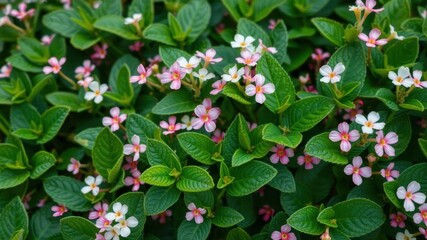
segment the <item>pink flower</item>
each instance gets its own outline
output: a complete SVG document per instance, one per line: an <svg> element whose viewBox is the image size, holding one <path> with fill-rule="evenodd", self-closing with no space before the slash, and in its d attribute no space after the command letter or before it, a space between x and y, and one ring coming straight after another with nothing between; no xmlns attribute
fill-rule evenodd
<svg viewBox="0 0 427 240"><path fill-rule="evenodd" d="M413 217L413 219L416 224L421 224L419 223L424 222L425 225L427 225L427 204L425 203L418 208L419 209L419 213L415 213Z"/></svg>
<svg viewBox="0 0 427 240"><path fill-rule="evenodd" d="M277 53L277 49L274 47L268 47L265 45L263 43L261 39L258 39L259 43L259 44L255 51L262 54L263 53L268 52L272 54L276 54Z"/></svg>
<svg viewBox="0 0 427 240"><path fill-rule="evenodd" d="M140 155L140 153L142 153L146 151L146 145L144 144L140 144L140 137L137 135L133 135L131 139L132 144L126 144L125 143L123 152L125 155L129 155L133 153L134 155L133 161L137 161L139 159Z"/></svg>
<svg viewBox="0 0 427 240"><path fill-rule="evenodd" d="M265 102L266 98L264 94L272 94L275 90L275 86L271 83L264 84L265 80L265 77L257 73L254 77L255 85L251 84L247 85L245 91L245 93L249 96L254 96L255 94L255 99L258 103L262 104Z"/></svg>
<svg viewBox="0 0 427 240"><path fill-rule="evenodd" d="M415 210L415 207L413 201L419 204L424 204L426 199L426 195L424 193L418 192L421 188L420 184L415 181L411 181L413 182L410 182L406 191L405 187L401 186L398 188L396 194L399 199L404 199L404 207L406 211L410 212Z"/></svg>
<svg viewBox="0 0 427 240"><path fill-rule="evenodd" d="M181 86L181 79L185 78L186 72L182 71L180 67L178 62L176 62L169 68L171 69L167 72L162 73L159 77L162 84L165 84L171 82L170 88L176 90L180 88Z"/></svg>
<svg viewBox="0 0 427 240"><path fill-rule="evenodd" d="M96 52L91 55L91 59L96 60L98 60L105 59L107 54L108 45L105 43L101 44L103 45L95 45L93 48L93 50Z"/></svg>
<svg viewBox="0 0 427 240"><path fill-rule="evenodd" d="M43 72L46 74L52 73L57 74L60 72L61 68L61 66L65 63L66 59L65 57L61 58L58 62L58 59L55 57L51 57L48 61L48 62L50 65L51 66L46 66L43 68Z"/></svg>
<svg viewBox="0 0 427 240"><path fill-rule="evenodd" d="M246 83L250 84L249 83L254 81L254 80L251 68L249 66L245 66L244 68L244 72L242 76L244 80L245 85Z"/></svg>
<svg viewBox="0 0 427 240"><path fill-rule="evenodd" d="M156 56L152 58L148 58L149 64L150 62L149 67L150 67L159 63L163 61L162 60L160 56L161 55L156 55Z"/></svg>
<svg viewBox="0 0 427 240"><path fill-rule="evenodd" d="M280 232L278 231L274 231L271 235L271 239L274 240L297 240L296 236L295 234L291 232L291 227L287 224L281 226Z"/></svg>
<svg viewBox="0 0 427 240"><path fill-rule="evenodd" d="M257 123L253 123L247 122L247 124L249 131L252 131L253 130L258 126Z"/></svg>
<svg viewBox="0 0 427 240"><path fill-rule="evenodd" d="M306 85L309 81L310 83L310 76L307 72L305 75L300 75L298 79L301 84L302 85Z"/></svg>
<svg viewBox="0 0 427 240"><path fill-rule="evenodd" d="M280 19L277 20L271 19L269 21L268 29L272 30L275 29L275 28L277 25Z"/></svg>
<svg viewBox="0 0 427 240"><path fill-rule="evenodd" d="M316 165L320 163L320 159L311 156L306 153L304 153L304 156L299 156L297 159L298 166L299 165L303 166L301 165L305 164L305 169L308 170L313 168L314 167L313 164Z"/></svg>
<svg viewBox="0 0 427 240"><path fill-rule="evenodd" d="M362 33L361 32L358 36L362 41L366 42L366 46L369 47L374 48L378 45L383 45L387 44L387 39L381 39L377 40L381 34L381 32L379 29L375 28L371 30L369 34L369 38L366 34Z"/></svg>
<svg viewBox="0 0 427 240"><path fill-rule="evenodd" d="M172 215L172 210L167 210L158 214L154 215L151 216L153 220L155 220L159 219L159 223L162 224L166 223L166 219L167 217L171 217Z"/></svg>
<svg viewBox="0 0 427 240"><path fill-rule="evenodd" d="M109 204L105 203L98 202L94 207L95 210L94 211L90 211L89 214L88 219L93 220L93 219L97 219L105 216L108 210L108 205Z"/></svg>
<svg viewBox="0 0 427 240"><path fill-rule="evenodd" d="M427 88L427 81L421 81L422 75L423 74L422 71L416 70L413 71L412 81L415 86L419 88Z"/></svg>
<svg viewBox="0 0 427 240"><path fill-rule="evenodd" d="M386 169L382 169L380 170L381 176L382 176L388 180L386 181L392 181L396 178L400 176L399 171L395 170L393 170L394 166L394 163L390 163L387 167Z"/></svg>
<svg viewBox="0 0 427 240"><path fill-rule="evenodd" d="M388 134L384 137L383 131L377 131L376 134L377 135L376 140L377 144L375 146L375 150L378 156L383 156L385 151L385 155L391 156L395 156L395 152L394 148L390 146L390 144L394 144L398 142L398 136L396 133L392 132L386 133Z"/></svg>
<svg viewBox="0 0 427 240"><path fill-rule="evenodd" d="M224 59L220 57L218 58L214 58L216 54L216 52L215 50L211 48L206 51L206 54L202 53L203 52L196 51L196 56L197 56L205 61L205 66L210 65L208 64L213 64L221 62Z"/></svg>
<svg viewBox="0 0 427 240"><path fill-rule="evenodd" d="M180 123L176 123L176 116L170 116L168 120L168 124L166 121L161 121L160 123L160 127L162 127L162 128L167 130L162 132L164 133L162 134L166 135L175 133L177 131L181 130L182 127Z"/></svg>
<svg viewBox="0 0 427 240"><path fill-rule="evenodd" d="M326 52L323 52L323 50L319 48L316 48L314 53L311 54L311 58L316 61L320 63L321 62L325 60L330 57L330 53Z"/></svg>
<svg viewBox="0 0 427 240"><path fill-rule="evenodd" d="M103 232L108 229L112 227L111 224L113 222L105 218L105 214L104 216L99 217L96 222L96 227L100 229L100 232Z"/></svg>
<svg viewBox="0 0 427 240"><path fill-rule="evenodd" d="M67 171L72 172L74 176L75 175L78 174L81 164L79 161L73 158L71 158L70 161L71 162L67 167Z"/></svg>
<svg viewBox="0 0 427 240"><path fill-rule="evenodd" d="M206 108L206 111L210 111L208 110L212 109L212 100L210 98L206 98L202 101L202 105Z"/></svg>
<svg viewBox="0 0 427 240"><path fill-rule="evenodd" d="M126 120L127 116L127 114L120 114L120 110L118 107L114 107L110 109L110 113L111 117L103 117L102 122L103 126L107 127L111 125L110 129L112 132L116 131L120 128L120 124Z"/></svg>
<svg viewBox="0 0 427 240"><path fill-rule="evenodd" d="M10 75L12 71L12 66L9 64L2 66L0 70L0 78L8 78Z"/></svg>
<svg viewBox="0 0 427 240"><path fill-rule="evenodd" d="M343 122L338 125L338 131L331 131L329 135L329 139L334 142L338 142L341 141L340 145L340 149L345 152L346 152L350 151L351 147L351 143L349 142L354 142L358 140L360 138L360 134L357 130L353 130L349 132L349 125L345 122Z"/></svg>
<svg viewBox="0 0 427 240"><path fill-rule="evenodd" d="M256 53L251 53L251 51L245 49L241 51L241 57L236 58L236 61L239 63L249 66L255 66L260 58L261 57L259 53L255 52Z"/></svg>
<svg viewBox="0 0 427 240"><path fill-rule="evenodd" d="M203 223L204 220L202 215L206 213L206 210L203 208L197 208L195 204L194 203L190 203L187 207L190 211L186 213L186 220L189 221L191 221L194 217L196 224L200 224Z"/></svg>
<svg viewBox="0 0 427 240"><path fill-rule="evenodd" d="M44 45L50 45L55 36L55 34L51 34L53 35L44 35L41 39L41 43Z"/></svg>
<svg viewBox="0 0 427 240"><path fill-rule="evenodd" d="M60 1L63 5L64 9L70 9L71 7L71 0L60 0Z"/></svg>
<svg viewBox="0 0 427 240"><path fill-rule="evenodd" d="M215 120L219 117L220 113L220 109L215 107L210 109L206 108L206 106L202 105L198 105L195 109L194 111L197 117L192 122L193 128L197 130L198 129L202 128L203 124L205 126L205 130L208 132L212 132L215 130L216 126Z"/></svg>
<svg viewBox="0 0 427 240"><path fill-rule="evenodd" d="M51 211L55 212L53 214L54 217L62 216L65 212L68 212L68 209L63 205L55 205L51 207Z"/></svg>
<svg viewBox="0 0 427 240"><path fill-rule="evenodd" d="M212 95L216 95L222 91L227 82L224 80L219 80L215 81L212 85L213 89L214 88L210 93Z"/></svg>
<svg viewBox="0 0 427 240"><path fill-rule="evenodd" d="M263 207L258 210L258 215L262 215L262 217L263 221L267 222L268 221L272 218L275 212L275 210L268 205L263 205Z"/></svg>
<svg viewBox="0 0 427 240"><path fill-rule="evenodd" d="M137 161L133 161L133 158L131 157L125 157L126 162L127 162L123 167L124 170L130 170L131 174L133 171L137 171L138 163Z"/></svg>
<svg viewBox="0 0 427 240"><path fill-rule="evenodd" d="M42 198L42 200L41 198L37 204L37 208L38 207L40 208L44 206L47 200L46 198Z"/></svg>
<svg viewBox="0 0 427 240"><path fill-rule="evenodd" d="M181 68L183 72L187 73L191 73L195 67L196 68L198 66L201 60L201 59L195 56L193 56L187 61L184 57L180 57L175 61L180 64L179 65Z"/></svg>
<svg viewBox="0 0 427 240"><path fill-rule="evenodd" d="M82 80L80 80L77 82L78 84L79 85L85 88L85 89L89 87L90 83L94 80L93 77L86 77Z"/></svg>
<svg viewBox="0 0 427 240"><path fill-rule="evenodd" d="M134 191L134 192L139 190L141 184L144 184L144 182L140 180L140 177L141 173L137 170L136 170L132 172L132 176L133 177L129 176L124 179L124 184L127 186L132 186L133 184L132 191Z"/></svg>
<svg viewBox="0 0 427 240"><path fill-rule="evenodd" d="M220 131L222 130L216 129L214 132L212 138L211 136L212 141L218 144L219 142L220 144L221 140L222 142L225 136L225 132Z"/></svg>
<svg viewBox="0 0 427 240"><path fill-rule="evenodd" d="M75 72L78 76L89 77L92 72L95 69L95 65L91 64L91 62L90 60L86 60L83 62L83 66L80 66L75 69Z"/></svg>
<svg viewBox="0 0 427 240"><path fill-rule="evenodd" d="M344 173L347 175L353 175L352 177L354 184L359 185L362 183L362 177L368 178L369 177L372 175L372 169L369 167L361 167L362 163L363 162L361 157L357 156L359 157L354 157L352 163L354 164L348 164L344 169Z"/></svg>
<svg viewBox="0 0 427 240"><path fill-rule="evenodd" d="M421 227L418 228L420 229L418 229L421 235L426 239L427 239L427 229L425 229Z"/></svg>
<svg viewBox="0 0 427 240"><path fill-rule="evenodd" d="M27 11L26 12L27 5L24 3L20 3L19 6L19 11L17 10L13 10L9 13L13 16L17 18L22 21L22 20L27 19L33 16L35 12L35 10L34 8Z"/></svg>
<svg viewBox="0 0 427 240"><path fill-rule="evenodd" d="M24 196L22 200L22 202L24 206L24 208L28 210L29 208L30 210L30 206L29 203L32 197L32 194L34 193L30 192L25 195Z"/></svg>
<svg viewBox="0 0 427 240"><path fill-rule="evenodd" d="M139 41L136 41L135 43L129 46L129 50L135 52L139 52L144 45L144 43Z"/></svg>
<svg viewBox="0 0 427 240"><path fill-rule="evenodd" d="M393 213L389 215L390 220L390 225L395 228L397 227L401 228L405 228L405 221L407 218L407 216L401 212L397 212L396 214Z"/></svg>
<svg viewBox="0 0 427 240"><path fill-rule="evenodd" d="M345 109L345 113L346 112L343 116L343 120L346 120L355 121L356 117L356 115L361 115L363 112L363 110L359 108L359 107L357 104L355 109Z"/></svg>
<svg viewBox="0 0 427 240"><path fill-rule="evenodd" d="M285 146L277 144L269 151L274 152L274 154L270 156L270 161L275 164L279 162L279 159L282 164L288 164L289 162L289 157L293 157L294 156L294 152L293 149L289 148L285 149Z"/></svg>
<svg viewBox="0 0 427 240"><path fill-rule="evenodd" d="M98 233L97 232L95 240L106 240L106 239L102 234Z"/></svg>
<svg viewBox="0 0 427 240"><path fill-rule="evenodd" d="M130 78L130 82L133 83L138 82L138 84L142 84L146 83L147 79L152 73L152 69L150 68L149 68L146 70L142 64L140 64L137 69L137 70L140 75L136 76L131 76Z"/></svg>
<svg viewBox="0 0 427 240"><path fill-rule="evenodd" d="M374 0L366 0L366 4L363 3L362 0L356 0L356 2L357 6L362 7L364 7L365 11L366 12L368 13L373 12L378 13L384 10L384 8L376 9L374 9L375 5L376 5L376 1Z"/></svg>

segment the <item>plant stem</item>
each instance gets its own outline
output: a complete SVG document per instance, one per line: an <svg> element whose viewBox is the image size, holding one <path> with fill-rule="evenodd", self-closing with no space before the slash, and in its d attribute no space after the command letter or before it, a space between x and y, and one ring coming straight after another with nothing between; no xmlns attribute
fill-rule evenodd
<svg viewBox="0 0 427 240"><path fill-rule="evenodd" d="M59 74L61 77L72 85L71 89L76 90L78 89L78 85L70 78L67 76L61 71L60 70Z"/></svg>

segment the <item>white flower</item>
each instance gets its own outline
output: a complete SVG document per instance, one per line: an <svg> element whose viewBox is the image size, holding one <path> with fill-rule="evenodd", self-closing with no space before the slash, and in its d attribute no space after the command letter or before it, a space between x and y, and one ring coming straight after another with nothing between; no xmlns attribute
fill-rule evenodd
<svg viewBox="0 0 427 240"><path fill-rule="evenodd" d="M183 57L179 57L176 62L178 62L179 66L183 69L181 70L187 73L191 73L193 69L197 67L201 60L201 59L195 56L192 56L188 61Z"/></svg>
<svg viewBox="0 0 427 240"><path fill-rule="evenodd" d="M88 186L83 187L81 190L82 193L85 194L89 193L91 191L94 196L97 196L100 190L98 186L102 183L103 179L100 175L95 178L93 176L89 176L85 178L85 182Z"/></svg>
<svg viewBox="0 0 427 240"><path fill-rule="evenodd" d="M397 193L396 194L399 199L404 199L404 207L407 212L415 211L415 207L413 201L419 204L421 204L425 203L426 197L427 196L423 193L417 191L419 191L421 187L419 183L415 181L411 181L413 182L410 182L407 188L407 190L402 186L397 189Z"/></svg>
<svg viewBox="0 0 427 240"><path fill-rule="evenodd" d="M339 82L341 78L340 74L344 72L345 68L345 67L342 63L338 63L334 68L332 71L332 68L328 65L323 65L319 70L320 74L323 76L320 80L321 82L328 83L330 82L333 83Z"/></svg>
<svg viewBox="0 0 427 240"><path fill-rule="evenodd" d="M140 13L135 13L137 14L133 14L133 16L128 18L125 18L124 23L127 25L131 24L135 24L139 22L142 18L142 14Z"/></svg>
<svg viewBox="0 0 427 240"><path fill-rule="evenodd" d="M123 237L127 237L129 236L131 232L129 227L136 227L138 224L138 220L134 217L132 216L127 219L123 218L113 227L121 229L120 230L120 235Z"/></svg>
<svg viewBox="0 0 427 240"><path fill-rule="evenodd" d="M413 234L409 233L409 231L405 229L405 233L399 232L396 234L396 240L415 240L417 239L413 237Z"/></svg>
<svg viewBox="0 0 427 240"><path fill-rule="evenodd" d="M244 68L239 68L241 69L237 70L237 66L236 65L234 66L228 70L228 74L224 74L221 76L223 80L228 81L234 82L234 83L239 81L241 77L244 73Z"/></svg>
<svg viewBox="0 0 427 240"><path fill-rule="evenodd" d="M355 122L361 125L362 125L362 132L364 133L371 134L373 133L373 129L380 130L384 129L385 123L377 123L378 120L379 122L380 116L377 112L373 111L369 113L367 119L362 115L361 114L357 114L355 120Z"/></svg>
<svg viewBox="0 0 427 240"><path fill-rule="evenodd" d="M101 102L102 102L103 98L102 94L103 94L108 90L108 86L107 84L103 84L99 85L99 83L95 81L89 84L89 89L93 91L92 92L90 91L86 92L84 98L89 101L93 99L94 99L94 102L98 104Z"/></svg>
<svg viewBox="0 0 427 240"><path fill-rule="evenodd" d="M107 213L105 217L107 220L111 221L116 220L114 221L118 221L125 218L125 216L128 211L128 207L127 205L123 205L119 202L115 203L114 202L113 209L114 212Z"/></svg>
<svg viewBox="0 0 427 240"><path fill-rule="evenodd" d="M399 37L397 33L392 25L388 25L390 26L390 33L391 39L392 39L402 40L406 37L400 36Z"/></svg>
<svg viewBox="0 0 427 240"><path fill-rule="evenodd" d="M245 38L244 36L240 34L236 34L234 37L234 41L231 42L232 49L233 48L247 48L250 46L252 46L252 43L256 40L251 36L249 36Z"/></svg>
<svg viewBox="0 0 427 240"><path fill-rule="evenodd" d="M191 117L191 120L189 116L190 115L184 115L181 119L181 127L184 128L189 131L193 129L192 122L193 121L197 118L193 117Z"/></svg>
<svg viewBox="0 0 427 240"><path fill-rule="evenodd" d="M197 72L199 73L195 72L191 73L194 74L192 75L198 78L202 81L205 81L213 78L216 76L212 73L209 73L207 69L203 68L202 68Z"/></svg>
<svg viewBox="0 0 427 240"><path fill-rule="evenodd" d="M388 75L389 79L391 79L393 84L397 86L401 86L402 85L406 87L410 87L413 83L413 81L411 81L410 75L410 71L408 67L404 67L402 66L398 69L398 73L396 74L395 72L391 71L390 71Z"/></svg>
<svg viewBox="0 0 427 240"><path fill-rule="evenodd" d="M107 230L104 236L106 240L120 240L120 230L119 228L115 226L116 227L111 227L107 228Z"/></svg>

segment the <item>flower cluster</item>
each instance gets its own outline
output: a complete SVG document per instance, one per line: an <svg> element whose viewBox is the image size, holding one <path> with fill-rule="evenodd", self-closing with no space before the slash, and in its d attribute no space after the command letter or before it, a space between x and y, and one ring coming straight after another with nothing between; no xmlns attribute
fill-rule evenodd
<svg viewBox="0 0 427 240"><path fill-rule="evenodd" d="M100 204L95 206L95 212L91 212L89 219L97 219L96 226L100 229L96 239L103 237L107 240L113 239L114 240L118 240L122 237L128 237L131 233L131 228L138 226L138 220L133 216L126 218L126 214L128 213L128 206L119 202L115 202L112 207L113 212L108 212L108 205L104 204Z"/></svg>

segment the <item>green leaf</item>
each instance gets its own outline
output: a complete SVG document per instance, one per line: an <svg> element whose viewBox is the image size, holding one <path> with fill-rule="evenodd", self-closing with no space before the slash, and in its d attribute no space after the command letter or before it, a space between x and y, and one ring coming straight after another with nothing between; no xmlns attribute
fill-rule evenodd
<svg viewBox="0 0 427 240"><path fill-rule="evenodd" d="M263 19L269 15L274 9L278 7L286 1L284 0L258 0L253 2L253 6L254 10L253 16L252 16L255 22L257 22Z"/></svg>
<svg viewBox="0 0 427 240"><path fill-rule="evenodd" d="M312 18L311 21L322 35L332 43L337 46L341 46L344 45L344 27L340 23L330 19L317 17L319 18Z"/></svg>
<svg viewBox="0 0 427 240"><path fill-rule="evenodd" d="M134 135L138 135L140 138L140 142L143 144L147 144L148 140L148 138L155 138L155 136L156 132L160 134L160 129L158 125L154 123L150 120L138 114L129 114L126 123L127 135L129 139Z"/></svg>
<svg viewBox="0 0 427 240"><path fill-rule="evenodd" d="M381 25L384 30L384 27L390 24L396 27L396 30L400 30L400 27L403 22L411 17L411 4L409 0L392 0L383 5L384 9L381 13L382 14L376 14L374 19L374 23L379 24Z"/></svg>
<svg viewBox="0 0 427 240"><path fill-rule="evenodd" d="M44 15L42 20L43 24L44 25L52 31L60 34L65 37L70 38L76 33L80 31L82 28L71 20L73 18L79 18L78 14L73 10L57 10Z"/></svg>
<svg viewBox="0 0 427 240"><path fill-rule="evenodd" d="M271 181L277 174L277 170L265 163L257 161L252 161L240 166L231 168L230 171L231 176L235 177L234 181L227 187L227 193L232 196L244 196L256 191L261 187Z"/></svg>
<svg viewBox="0 0 427 240"><path fill-rule="evenodd" d="M47 63L47 62L49 58L49 51L48 47L43 45L37 40L33 38L25 37L23 37L18 39L18 44L23 55L28 59L33 62L43 64Z"/></svg>
<svg viewBox="0 0 427 240"><path fill-rule="evenodd" d="M28 129L19 129L12 132L13 135L22 139L30 140L34 140L39 138L39 134L32 130Z"/></svg>
<svg viewBox="0 0 427 240"><path fill-rule="evenodd" d="M6 62L10 63L13 67L23 71L37 73L42 72L42 66L37 64L35 64L26 59L22 54L18 53L12 55L7 58L6 57Z"/></svg>
<svg viewBox="0 0 427 240"><path fill-rule="evenodd" d="M289 64L290 60L289 56L287 52L288 42L288 32L285 24L283 20L279 20L274 29L271 31L270 36L272 40L273 45L277 50L278 51L274 56L278 61L281 64L285 63ZM259 2L265 2L263 1L256 1Z"/></svg>
<svg viewBox="0 0 427 240"><path fill-rule="evenodd" d="M248 233L244 232L246 231L239 227L237 227L228 232L226 239L227 240L249 240L251 239Z"/></svg>
<svg viewBox="0 0 427 240"><path fill-rule="evenodd" d="M159 23L154 23L150 25L143 31L143 35L145 39L151 40L157 42L172 46L176 46L176 44L172 37L171 31L170 31L169 27L163 24Z"/></svg>
<svg viewBox="0 0 427 240"><path fill-rule="evenodd" d="M127 25L124 23L124 19L120 16L108 15L107 16L103 16L95 21L94 26L96 28L116 35L128 40L138 40L141 38L135 34L133 25Z"/></svg>
<svg viewBox="0 0 427 240"><path fill-rule="evenodd" d="M42 124L40 115L36 108L30 104L26 103L22 103L24 104L17 105L13 105L11 108L10 118L11 126L12 130L17 130L21 128L30 129L35 131L39 133L42 131Z"/></svg>
<svg viewBox="0 0 427 240"><path fill-rule="evenodd" d="M31 179L35 179L39 177L43 174L53 166L55 165L56 161L55 156L52 154L48 152L44 151L40 151L33 155L33 156L30 161L31 164L34 168L31 173L30 177Z"/></svg>
<svg viewBox="0 0 427 240"><path fill-rule="evenodd" d="M101 127L96 127L94 128L88 128L80 132L76 135L75 134L74 140L81 145L89 150L92 150L95 142L96 138L103 128Z"/></svg>
<svg viewBox="0 0 427 240"><path fill-rule="evenodd" d="M251 148L251 140L249 134L249 129L248 124L243 115L239 114L237 115L238 131L238 138L241 149L242 148L245 150L250 150Z"/></svg>
<svg viewBox="0 0 427 240"><path fill-rule="evenodd" d="M171 115L180 113L193 112L197 104L190 93L184 90L175 91L167 95L154 106L152 110L153 114L164 115Z"/></svg>
<svg viewBox="0 0 427 240"><path fill-rule="evenodd" d="M414 63L418 57L419 49L419 42L417 37L408 37L400 41L397 41L386 49L384 54L387 61L385 65L390 68L395 68L406 65Z"/></svg>
<svg viewBox="0 0 427 240"><path fill-rule="evenodd" d="M403 103L398 105L401 107L406 109L418 111L423 112L424 110L424 106L422 102L416 99L408 99Z"/></svg>
<svg viewBox="0 0 427 240"><path fill-rule="evenodd" d="M301 17L301 15L305 16L309 16L313 15L317 13L327 5L329 1L327 0L308 1L306 0L286 0L285 3L280 6L279 9L287 15L291 16L292 17Z"/></svg>
<svg viewBox="0 0 427 240"><path fill-rule="evenodd" d="M265 76L265 83L273 83L276 89L274 93L266 95L266 99L265 106L271 111L276 113L280 113L287 109L295 100L295 91L294 86L289 76L277 61L272 56L268 54L264 54L257 64L257 72Z"/></svg>
<svg viewBox="0 0 427 240"><path fill-rule="evenodd" d="M134 96L134 90L130 82L130 76L131 74L129 68L127 64L123 64L121 68L117 77L113 81L109 82L109 85L113 93L119 94L117 95L120 96L122 101L127 104L130 105L132 100Z"/></svg>
<svg viewBox="0 0 427 240"><path fill-rule="evenodd" d="M70 111L75 112L81 112L89 108L82 99L81 99L75 94L67 92L63 92L57 91L59 92L54 92L46 95L46 98L52 105L57 106L65 106L70 108Z"/></svg>
<svg viewBox="0 0 427 240"><path fill-rule="evenodd" d="M184 192L199 192L208 190L213 188L215 185L212 178L207 171L199 167L195 166L186 166L182 168L182 173L179 178L176 184L176 187L180 190Z"/></svg>
<svg viewBox="0 0 427 240"><path fill-rule="evenodd" d="M178 156L176 154L169 146L162 142L157 140L151 139L149 139L147 145L147 151L146 151L148 162L149 162L151 166L159 165L163 165L168 167L173 170L174 169L181 173L182 169Z"/></svg>
<svg viewBox="0 0 427 240"><path fill-rule="evenodd" d="M74 47L80 50L85 50L91 47L101 40L102 38L99 36L97 36L90 32L84 31L79 31L79 32L73 35L70 42L73 46Z"/></svg>
<svg viewBox="0 0 427 240"><path fill-rule="evenodd" d="M371 232L380 227L385 221L385 217L383 211L381 207L375 203L367 199L359 199L355 198L336 204L332 207L335 213L334 218L338 226L337 230L349 237L359 237Z"/></svg>
<svg viewBox="0 0 427 240"><path fill-rule="evenodd" d="M147 169L143 172L141 176L141 180L148 184L156 186L165 187L172 185L175 181L176 179L172 176L170 176L171 170L169 167L161 165L156 165Z"/></svg>
<svg viewBox="0 0 427 240"><path fill-rule="evenodd" d="M311 97L305 98L296 102L289 108L285 111L282 123L282 125L293 131L303 132L309 130L321 121L332 112L335 107L334 101L329 98L322 96L315 96Z"/></svg>
<svg viewBox="0 0 427 240"><path fill-rule="evenodd" d="M60 222L62 237L66 240L93 240L98 232L99 230L95 225L95 224L86 219L82 217L74 216L70 216L64 218L60 220Z"/></svg>
<svg viewBox="0 0 427 240"><path fill-rule="evenodd" d="M63 176L54 176L48 178L44 180L43 185L45 191L56 203L65 205L68 208L73 211L84 212L90 210L92 207L91 203L85 198L81 190L85 185L83 182L74 179L69 177Z"/></svg>
<svg viewBox="0 0 427 240"><path fill-rule="evenodd" d="M212 191L204 191L202 192L188 192L184 193L184 199L185 205L189 205L190 203L194 203L196 206L206 208L211 208L211 210L214 206L214 197Z"/></svg>
<svg viewBox="0 0 427 240"><path fill-rule="evenodd" d="M131 16L134 14L138 13L142 13L143 17L144 25L147 26L151 24L153 22L154 18L154 4L153 0L133 0L130 6L129 7L129 16Z"/></svg>
<svg viewBox="0 0 427 240"><path fill-rule="evenodd" d="M330 227L337 228L338 226L336 220L335 218L334 220L335 212L332 207L327 207L329 208L324 209L319 213L317 217L317 221L325 225Z"/></svg>
<svg viewBox="0 0 427 240"><path fill-rule="evenodd" d="M114 170L116 171L109 172L115 165L122 162L123 158L123 144L117 136L110 132L109 128L103 128L96 138L92 151L93 164L100 175L109 180L110 183L114 182L119 173L118 169ZM112 181L109 179L112 178Z"/></svg>
<svg viewBox="0 0 427 240"><path fill-rule="evenodd" d="M160 46L159 49L159 54L164 63L169 67L174 63L176 62L176 61L179 57L183 57L188 60L191 56L191 55L184 51L174 47L164 46Z"/></svg>
<svg viewBox="0 0 427 240"><path fill-rule="evenodd" d="M387 122L386 125L383 130L384 134L385 135L390 132L394 132L398 135L399 141L395 144L393 146L395 150L395 156L387 158L390 160L393 159L397 157L405 151L409 144L411 139L412 133L410 120L408 115L402 115L394 119L390 122Z"/></svg>
<svg viewBox="0 0 427 240"><path fill-rule="evenodd" d="M145 211L146 215L153 215L158 214L165 211L170 207L177 202L180 196L181 192L174 185L169 187L160 187L154 186L150 187L146 193L146 196L144 206Z"/></svg>
<svg viewBox="0 0 427 240"><path fill-rule="evenodd" d="M340 164L347 164L348 160L341 152L340 148L337 143L332 142L329 138L329 132L325 132L327 133L322 133L313 137L308 141L306 145L305 150L310 156L316 157L322 160L333 163Z"/></svg>
<svg viewBox="0 0 427 240"><path fill-rule="evenodd" d="M29 222L27 213L19 197L16 196L4 207L0 213L0 236L4 239L8 239L12 237L16 231L23 229L24 231L23 235L23 239L25 239L28 232L28 222Z"/></svg>
<svg viewBox="0 0 427 240"><path fill-rule="evenodd" d="M5 164L6 165L11 165L19 163L21 156L20 149L16 146L12 144L4 143L2 144L0 144L0 168L3 168Z"/></svg>
<svg viewBox="0 0 427 240"><path fill-rule="evenodd" d="M183 220L178 229L178 233L177 238L179 240L184 240L193 239L202 240L207 239L208 236L210 232L211 226L211 222L210 220L205 218L202 224L196 224L193 219L193 221L189 221Z"/></svg>
<svg viewBox="0 0 427 240"><path fill-rule="evenodd" d="M30 175L30 171L23 169L15 169L3 168L5 169L0 169L0 189L2 189L14 187L22 183L27 180L27 179Z"/></svg>
<svg viewBox="0 0 427 240"><path fill-rule="evenodd" d="M255 39L260 39L262 40L264 45L268 46L272 45L269 37L267 33L259 26L255 23L247 19L243 18L239 20L237 28L237 33L243 35L244 37L251 36Z"/></svg>
<svg viewBox="0 0 427 240"><path fill-rule="evenodd" d="M217 162L212 160L212 156L215 152L216 145L208 136L198 133L186 132L188 133L182 133L177 136L179 142L182 148L193 158L201 163L207 165L211 165Z"/></svg>
<svg viewBox="0 0 427 240"><path fill-rule="evenodd" d="M423 153L426 158L427 156L427 140L422 138L418 138L418 143L422 152Z"/></svg>
<svg viewBox="0 0 427 240"><path fill-rule="evenodd" d="M394 111L398 111L399 107L396 103L396 97L392 91L390 89L373 87L368 85L369 84L365 84L361 91L359 95L359 97L366 98L372 98L377 99L384 103L387 107Z"/></svg>
<svg viewBox="0 0 427 240"><path fill-rule="evenodd" d="M98 16L113 15L121 16L122 14L122 8L121 1L119 0L104 0L101 4L96 10L96 13Z"/></svg>
<svg viewBox="0 0 427 240"><path fill-rule="evenodd" d="M251 104L251 102L246 99L247 97L244 93L240 91L238 87L234 83L230 83L225 85L221 93L226 96L227 96L233 99L242 104L247 105Z"/></svg>
<svg viewBox="0 0 427 240"><path fill-rule="evenodd" d="M293 132L283 133L281 129L275 125L271 123L268 123L264 129L263 135L263 139L267 141L273 142L277 144L283 145L288 147L295 148L301 143L302 139L302 134L298 132Z"/></svg>
<svg viewBox="0 0 427 240"><path fill-rule="evenodd" d="M242 17L240 11L238 10L239 8L239 0L221 0L221 1L226 8L227 10L236 22Z"/></svg>
<svg viewBox="0 0 427 240"><path fill-rule="evenodd" d="M187 37L187 33L183 30L181 25L173 14L169 12L168 15L168 21L171 32L174 39L180 42L184 42L186 37Z"/></svg>
<svg viewBox="0 0 427 240"><path fill-rule="evenodd" d="M319 213L319 208L312 206L307 206L292 214L288 219L287 223L293 228L301 232L312 235L318 235L322 234L325 230L325 226L324 226L318 222L317 221L317 217Z"/></svg>
<svg viewBox="0 0 427 240"><path fill-rule="evenodd" d="M70 110L68 107L63 107L58 106L50 108L42 114L41 119L43 126L43 133L41 137L36 141L38 142L36 143L43 144L49 141L56 136L63 124L65 120L68 115Z"/></svg>
<svg viewBox="0 0 427 240"><path fill-rule="evenodd" d="M51 216L52 212L50 205L46 205L38 210L31 216L30 225L30 234L29 239L39 240L46 239L52 240L60 236L61 236L59 219Z"/></svg>
<svg viewBox="0 0 427 240"><path fill-rule="evenodd" d="M128 211L126 215L127 217L134 216L138 221L138 225L131 229L131 234L127 237L130 239L141 239L142 235L142 231L143 231L146 220L146 216L144 212L144 201L145 197L143 192L129 192L122 195L110 204L109 212L113 212L113 205L118 202L124 205L128 205Z"/></svg>
<svg viewBox="0 0 427 240"><path fill-rule="evenodd" d="M210 4L205 0L193 0L188 3L182 7L179 11L177 15L177 19L183 28L184 32L189 32L187 39L187 44L193 43L205 30L208 26L211 16L211 11Z"/></svg>
<svg viewBox="0 0 427 240"><path fill-rule="evenodd" d="M294 177L287 167L279 164L280 165L274 165L274 168L277 170L278 174L270 181L269 185L274 188L282 192L286 192L288 193L295 192L296 190L296 186Z"/></svg>
<svg viewBox="0 0 427 240"><path fill-rule="evenodd" d="M236 116L228 128L226 134L224 138L223 144L222 155L224 158L226 162L231 163L232 157L234 153L239 147L239 128L238 126L239 122L239 118L240 117Z"/></svg>
<svg viewBox="0 0 427 240"><path fill-rule="evenodd" d="M232 208L228 207L222 207L224 206L217 208L215 212L214 213L215 217L212 219L212 223L217 226L223 228L225 228L233 226L244 220L244 217L238 212Z"/></svg>

